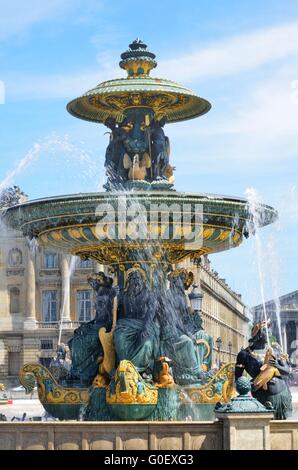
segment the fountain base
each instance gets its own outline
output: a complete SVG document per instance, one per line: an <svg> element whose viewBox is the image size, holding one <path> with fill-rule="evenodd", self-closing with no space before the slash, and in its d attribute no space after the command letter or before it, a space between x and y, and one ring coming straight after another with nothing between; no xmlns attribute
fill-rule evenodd
<svg viewBox="0 0 298 470"><path fill-rule="evenodd" d="M61 420L102 421L143 421L210 420L214 419L213 410L216 403L228 403L234 395L234 364L228 364L222 367L212 378L195 385L183 387L172 384L168 386L157 384L147 383L140 375L130 361L121 361L110 382L107 386L98 387L94 385L88 388L74 388L64 387L57 382L48 369L39 364L27 364L20 370L20 380L27 393L31 393L36 381L38 388L39 400L49 414Z"/></svg>

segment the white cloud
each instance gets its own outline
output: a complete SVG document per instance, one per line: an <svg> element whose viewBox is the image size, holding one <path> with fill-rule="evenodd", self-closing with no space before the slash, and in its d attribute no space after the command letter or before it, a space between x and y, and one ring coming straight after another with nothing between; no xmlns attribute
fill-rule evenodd
<svg viewBox="0 0 298 470"><path fill-rule="evenodd" d="M209 69L206 62L192 74L204 72L206 78L215 74L236 74L245 67L256 67L275 59L285 57L286 61L280 64L270 79L259 81L254 77L249 89L238 96L238 102L231 98L234 94L233 86L226 82L225 93L226 103L218 102L213 111L208 115L196 120L169 126L168 131L177 152L180 142L187 140L188 155L184 154L183 159L191 159L199 144L202 163L205 154L207 162L210 155L218 155L217 160L225 164L229 161L241 165L255 165L260 167L269 161L291 159L297 154L298 137L298 107L291 84L298 79L298 67L294 62L292 54L298 53L298 22L240 36L224 42L218 48L211 46L198 53L196 57L207 57L209 62ZM97 69L59 75L18 77L18 80L7 80L7 99L46 99L61 98L70 99L95 86L99 82L122 75L116 60L114 62L107 60L104 67ZM182 76L190 77L188 68L180 67ZM230 58L229 67L223 68L224 57ZM163 75L171 77L173 70L167 69ZM91 40L96 45L97 36ZM218 51L208 56L208 51ZM215 61L216 55L223 60ZM216 62L219 68L216 73Z"/></svg>
<svg viewBox="0 0 298 470"><path fill-rule="evenodd" d="M270 79L259 81L254 81L236 103L232 97L228 104L228 108L219 102L210 113L199 120L179 124L171 127L168 132L178 142L183 140L187 142L187 146L190 150L189 159L193 158L193 154L199 143L201 151L209 155L217 155L216 160L224 164L228 162L241 166L252 165L259 169L270 162L289 162L296 167L298 142L298 103L296 95L296 91L293 87L298 79L298 65L287 65L279 69ZM227 95L233 97L233 92L228 85L226 91Z"/></svg>
<svg viewBox="0 0 298 470"><path fill-rule="evenodd" d="M11 1L4 0L0 0L0 41L16 34L22 33L37 23L56 16L72 7L76 6L78 4L78 0L10 0Z"/></svg>
<svg viewBox="0 0 298 470"><path fill-rule="evenodd" d="M6 80L7 86L7 101L14 100L50 99L63 98L67 99L82 95L88 89L95 87L98 83L112 77L109 69L95 71L97 70L81 72L77 74L74 73L37 76L36 75L19 77L17 81L13 78Z"/></svg>
<svg viewBox="0 0 298 470"><path fill-rule="evenodd" d="M259 31L255 31L212 44L204 49L200 49L191 54L182 56L171 60L160 61L157 71L159 76L165 76L182 82L205 80L212 78L220 78L224 76L231 76L250 69L254 69L280 59L298 55L298 22L293 22L288 24ZM112 57L107 47L103 54L101 47L97 58L100 60L101 73L90 71L57 75L33 76L24 76L14 84L13 78L8 85L11 92L19 98L42 98L69 97L72 90L76 93L82 93L85 89L95 86L99 81L122 75L118 67L117 61L114 56ZM67 7L75 3L75 0L53 0L42 2L43 7L30 14L24 14L23 21L29 23L45 16L57 8ZM98 37L94 36L91 42L96 45L99 41ZM38 3L37 0L29 0L29 4ZM2 16L0 22L0 29L4 21ZM100 42L104 39L100 36ZM9 17L11 21L15 21Z"/></svg>
<svg viewBox="0 0 298 470"><path fill-rule="evenodd" d="M291 88L292 77L298 76L298 69L295 73L283 78L265 82L255 88L246 98L242 103L240 107L236 112L232 119L227 119L223 125L218 128L216 132L237 134L241 133L253 135L261 135L262 139L269 140L293 136L297 136L298 130L298 104L293 98L293 91Z"/></svg>
<svg viewBox="0 0 298 470"><path fill-rule="evenodd" d="M176 80L181 80L190 82L212 78L218 78L235 74L256 68L260 66L289 56L298 54L298 22L292 22L287 24L248 33L214 43L203 49L201 49L174 59L161 61L159 65L159 75L163 74Z"/></svg>
<svg viewBox="0 0 298 470"><path fill-rule="evenodd" d="M233 113L226 116L222 115L213 126L205 127L206 135L218 135L218 139L225 139L231 149L230 158L237 160L238 154L241 162L253 163L256 167L266 164L279 161L285 163L291 161L291 167L296 166L298 142L298 104L293 97L293 90L291 86L293 79L298 78L298 66L284 69L271 79L258 84L241 101L235 108Z"/></svg>

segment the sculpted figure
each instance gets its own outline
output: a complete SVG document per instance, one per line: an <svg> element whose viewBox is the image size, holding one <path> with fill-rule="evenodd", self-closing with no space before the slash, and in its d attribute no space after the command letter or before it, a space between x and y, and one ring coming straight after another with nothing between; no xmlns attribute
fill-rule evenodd
<svg viewBox="0 0 298 470"><path fill-rule="evenodd" d="M172 365L175 382L182 385L185 384L199 382L202 375L202 361L197 346L197 340L193 330L193 325L191 316L185 293L187 273L183 270L177 275L170 276L170 288L167 292L166 297L163 303L164 311L161 317L161 353L172 360Z"/></svg>
<svg viewBox="0 0 298 470"><path fill-rule="evenodd" d="M126 151L124 145L124 143L127 138L126 120L120 126L116 124L115 118L109 118L105 121L105 125L111 130L110 137L110 141L106 151L105 159L105 163L106 173L108 177L108 181L107 186L111 189L122 183L127 180L127 172L123 165L123 158Z"/></svg>
<svg viewBox="0 0 298 470"><path fill-rule="evenodd" d="M18 187L20 186L13 186L5 189L0 192L0 208L13 206L19 204L26 202L28 200L28 196Z"/></svg>
<svg viewBox="0 0 298 470"><path fill-rule="evenodd" d="M98 325L105 326L109 332L112 325L112 318L113 300L116 294L116 290L112 288L113 280L111 277L107 277L103 272L99 272L92 275L87 278L89 285L93 288L96 293L95 306L95 318L89 323L94 323Z"/></svg>
<svg viewBox="0 0 298 470"><path fill-rule="evenodd" d="M153 177L156 181L159 177L166 178L165 173L166 169L169 164L169 141L164 132L163 127L166 121L164 117L163 119L159 121L155 120L152 122L150 127L151 141L152 164L153 168Z"/></svg>
<svg viewBox="0 0 298 470"><path fill-rule="evenodd" d="M256 324L252 329L251 336L248 347L240 351L237 357L235 375L236 380L242 375L244 370L252 377L252 395L264 405L271 404L274 411L274 418L279 420L286 419L290 414L292 410L292 399L288 384L288 377L291 371L290 365L285 356L281 353L279 348L266 348L267 344L266 329L266 322L262 322Z"/></svg>
<svg viewBox="0 0 298 470"><path fill-rule="evenodd" d="M201 367L203 371L207 371L211 370L212 366L213 346L213 340L212 336L207 333L204 329L202 319L199 312L189 313L190 321L188 319L188 325L189 323L191 333L192 333L196 340L196 350Z"/></svg>
<svg viewBox="0 0 298 470"><path fill-rule="evenodd" d="M139 372L147 372L153 369L155 359L159 356L159 327L157 314L159 309L159 304L155 295L147 288L145 280L141 271L134 267L128 274L126 289L119 294L118 301L118 317L116 327L114 333L114 342L118 361L125 360L131 361Z"/></svg>
<svg viewBox="0 0 298 470"><path fill-rule="evenodd" d="M113 308L113 300L116 294L115 290L112 286L113 279L108 277L102 272L93 275L88 278L89 285L96 291L95 310L95 318L88 323L84 323L74 331L74 335L68 343L71 353L72 364L71 371L72 377L81 379L82 384L89 385L98 372L98 365L103 356L103 350L99 340L99 332L100 328L105 327L108 332L112 328Z"/></svg>
<svg viewBox="0 0 298 470"><path fill-rule="evenodd" d="M53 376L58 382L62 380L67 379L69 376L71 366L71 362L67 357L67 346L62 343L57 346L56 354L55 358L52 359L50 364L49 369Z"/></svg>

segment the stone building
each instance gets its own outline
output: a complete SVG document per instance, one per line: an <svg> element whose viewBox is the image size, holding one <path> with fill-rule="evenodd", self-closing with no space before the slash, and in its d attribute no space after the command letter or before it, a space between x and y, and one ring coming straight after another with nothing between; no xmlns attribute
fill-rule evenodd
<svg viewBox="0 0 298 470"><path fill-rule="evenodd" d="M67 342L76 327L82 322L91 320L93 313L93 292L87 281L87 275L104 268L93 261L84 261L61 254L45 251L33 243L29 243L21 234L2 227L0 234L0 382L18 383L17 377L19 368L25 363L39 360L46 366L54 355L58 341L61 316L63 315L62 342ZM211 268L207 258L199 266L190 263L186 265L195 273L195 280L200 284L203 295L202 313L204 328L214 337L215 349L214 360L216 364L233 360L234 356L247 341L247 328L248 322L247 311L239 295L235 294L227 285Z"/></svg>
<svg viewBox="0 0 298 470"><path fill-rule="evenodd" d="M203 295L201 316L202 315L204 329L213 336L214 344L214 361L216 365L222 362L234 361L242 346L247 346L249 334L249 324L250 320L249 311L241 299L241 295L233 291L228 285L225 280L219 276L217 272L213 270L209 258L205 256L200 259L199 265L189 261L183 264L195 273L195 282L199 285Z"/></svg>
<svg viewBox="0 0 298 470"><path fill-rule="evenodd" d="M83 321L90 321L92 316L93 292L87 281L87 275L100 268L96 263L81 260L64 255L45 251L29 244L20 233L4 230L3 227L0 239L0 374L2 382L5 377L16 377L20 366L25 363L39 360L46 365L55 352L59 336L59 327L62 313L63 317L62 342L67 341L76 327Z"/></svg>
<svg viewBox="0 0 298 470"><path fill-rule="evenodd" d="M298 352L297 354L298 346L298 290L284 295L275 300L270 300L265 303L265 306L267 318L270 318L272 326L272 333L276 338L278 342L282 345L284 351L288 353L292 364L298 366ZM255 322L264 320L264 309L262 303L252 308L253 317Z"/></svg>

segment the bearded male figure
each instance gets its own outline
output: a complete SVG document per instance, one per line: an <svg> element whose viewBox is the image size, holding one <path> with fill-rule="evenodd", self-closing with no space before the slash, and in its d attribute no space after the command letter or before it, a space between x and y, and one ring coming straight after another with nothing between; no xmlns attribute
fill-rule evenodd
<svg viewBox="0 0 298 470"><path fill-rule="evenodd" d="M112 287L113 279L107 276L102 272L100 272L88 277L88 282L96 293L95 310L95 315L94 319L86 323L82 323L80 327L75 330L73 336L68 343L71 353L72 365L71 370L71 374L74 379L80 379L82 385L89 386L96 375L98 371L98 359L103 356L103 349L99 339L99 330L103 327L108 331L112 329L113 306L113 300L118 291Z"/></svg>
<svg viewBox="0 0 298 470"><path fill-rule="evenodd" d="M159 303L153 293L147 288L146 282L140 269L134 268L129 272L125 290L119 293L118 302L118 317L116 327L114 333L114 341L117 359L119 361L126 359L132 362L139 372L144 372L149 369L153 370L154 362L158 357L159 353L159 328L158 319Z"/></svg>
<svg viewBox="0 0 298 470"><path fill-rule="evenodd" d="M189 287L187 278L191 275L182 270L176 274L170 275L170 288L166 293L163 303L164 312L161 318L161 350L162 354L170 358L172 362L173 373L175 382L181 385L195 383L199 383L203 376L203 363L204 351L202 351L201 337L195 327L185 293L185 289Z"/></svg>

